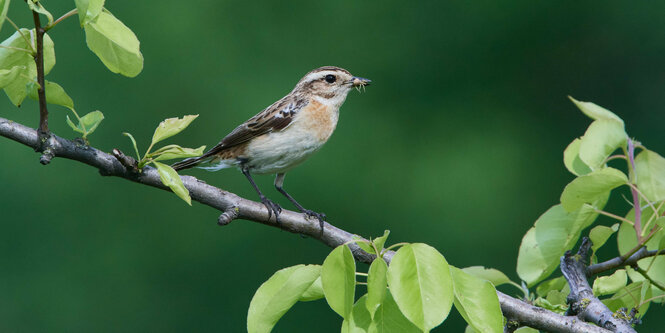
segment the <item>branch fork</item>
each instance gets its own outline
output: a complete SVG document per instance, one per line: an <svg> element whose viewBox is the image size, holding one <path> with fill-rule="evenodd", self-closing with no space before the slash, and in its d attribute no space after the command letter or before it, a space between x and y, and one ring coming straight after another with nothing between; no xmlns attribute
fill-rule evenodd
<svg viewBox="0 0 665 333"><path fill-rule="evenodd" d="M632 326L633 320L627 320L624 316L616 315L603 303L594 295L592 289L587 280L587 268L592 251L591 250L592 243L588 237L584 237L577 253L573 254L571 251L567 251L561 259L560 267L562 272L570 287L570 293L567 300L570 306L567 314L577 315L582 320L594 323L613 332L632 333L636 332Z"/></svg>

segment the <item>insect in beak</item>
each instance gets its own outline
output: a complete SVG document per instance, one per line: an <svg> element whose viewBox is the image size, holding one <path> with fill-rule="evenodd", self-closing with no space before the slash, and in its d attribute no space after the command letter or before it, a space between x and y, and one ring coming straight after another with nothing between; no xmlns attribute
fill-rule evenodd
<svg viewBox="0 0 665 333"><path fill-rule="evenodd" d="M354 87L362 86L366 86L370 85L371 80L369 79L358 77L352 77L351 82Z"/></svg>
<svg viewBox="0 0 665 333"><path fill-rule="evenodd" d="M370 85L371 80L369 79L358 77L353 76L350 82L354 88L355 87L359 92L361 87L363 88L369 85Z"/></svg>

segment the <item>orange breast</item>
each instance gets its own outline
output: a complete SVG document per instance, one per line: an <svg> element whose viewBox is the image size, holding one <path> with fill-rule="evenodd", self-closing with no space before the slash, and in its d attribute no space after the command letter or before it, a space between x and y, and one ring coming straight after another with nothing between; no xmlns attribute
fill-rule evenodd
<svg viewBox="0 0 665 333"><path fill-rule="evenodd" d="M304 126L313 133L315 137L322 141L327 141L336 127L337 119L337 110L333 107L325 105L317 101L313 100L302 110L301 122L302 121Z"/></svg>

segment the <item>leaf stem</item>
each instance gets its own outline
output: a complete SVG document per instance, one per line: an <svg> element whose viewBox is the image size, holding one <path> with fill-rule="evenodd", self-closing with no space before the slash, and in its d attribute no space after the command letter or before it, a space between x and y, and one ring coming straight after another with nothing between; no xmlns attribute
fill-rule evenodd
<svg viewBox="0 0 665 333"><path fill-rule="evenodd" d="M640 274L653 285L662 290L665 291L665 287L664 285L648 276L648 273L637 265L633 268Z"/></svg>
<svg viewBox="0 0 665 333"><path fill-rule="evenodd" d="M390 250L396 247L407 245L410 243L404 242L400 242L402 243L397 243L392 245L387 248L386 249L386 250Z"/></svg>
<svg viewBox="0 0 665 333"><path fill-rule="evenodd" d="M613 155L608 157L604 162L603 164L604 164L612 160L617 159L621 159L628 160L628 159L625 155L619 154L615 155Z"/></svg>
<svg viewBox="0 0 665 333"><path fill-rule="evenodd" d="M52 23L46 26L47 27L44 28L46 32L55 26L60 22L74 15L78 14L78 12L77 8L74 9L66 13Z"/></svg>
<svg viewBox="0 0 665 333"><path fill-rule="evenodd" d="M598 209L595 209L596 212L603 215L625 222L631 225L632 227L634 224L634 222L630 220L620 216Z"/></svg>
<svg viewBox="0 0 665 333"><path fill-rule="evenodd" d="M645 225L644 228L645 231L650 228L652 223L659 217L658 211L660 211L660 210L665 202L665 201L664 201L659 204L659 205L655 210L655 212L649 219ZM653 229L652 228L651 233L653 233Z"/></svg>
<svg viewBox="0 0 665 333"><path fill-rule="evenodd" d="M16 47L0 45L0 48L2 48L14 50L28 53L32 55L33 51L31 50Z"/></svg>
<svg viewBox="0 0 665 333"><path fill-rule="evenodd" d="M654 207L653 203L643 194L635 184L629 183L628 182L628 186L635 190L644 200L647 204L649 206L653 209L655 215L659 214L658 213L658 210Z"/></svg>
<svg viewBox="0 0 665 333"><path fill-rule="evenodd" d="M31 50L31 54L37 53L36 52L34 49L34 47L31 42L25 35L17 25L8 17L6 17L6 19L15 29L22 37L25 41L28 46L30 46Z"/></svg>
<svg viewBox="0 0 665 333"><path fill-rule="evenodd" d="M633 199L635 221L633 226L636 234L637 242L641 244L642 238L641 213L642 213L639 199L639 195L636 189L636 187L630 186ZM629 136L627 139L627 144L628 148L627 153L628 159L629 179L630 177L629 185L636 182L634 155L635 146L633 141Z"/></svg>

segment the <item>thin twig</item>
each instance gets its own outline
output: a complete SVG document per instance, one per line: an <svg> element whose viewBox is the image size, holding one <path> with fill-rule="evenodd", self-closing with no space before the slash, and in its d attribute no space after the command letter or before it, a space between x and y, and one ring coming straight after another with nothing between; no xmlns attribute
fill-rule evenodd
<svg viewBox="0 0 665 333"><path fill-rule="evenodd" d="M630 251L626 254L597 264L591 265L586 269L586 273L588 277L610 270L620 267L627 266L631 266L635 265L638 261L644 258L657 256L658 255L664 255L665 253L661 251L655 250L648 250L643 246L639 246L634 252Z"/></svg>
<svg viewBox="0 0 665 333"><path fill-rule="evenodd" d="M641 268L637 265L636 265L632 268L636 271L643 276L646 280L650 281L652 285L656 286L657 288L662 290L665 291L665 286L659 282L652 279L648 274L648 272Z"/></svg>
<svg viewBox="0 0 665 333"><path fill-rule="evenodd" d="M52 24L46 26L45 29L47 31L54 27L55 26L62 21L78 13L78 11L76 8L66 13L59 18L55 20Z"/></svg>
<svg viewBox="0 0 665 333"><path fill-rule="evenodd" d="M49 134L48 123L48 114L45 90L45 80L43 38L45 31L41 24L39 15L40 14L33 10L33 18L35 26L36 36L36 51L35 60L37 72L37 81L39 85L38 92L40 116L39 131L41 135L45 136Z"/></svg>

